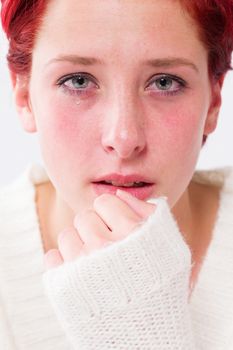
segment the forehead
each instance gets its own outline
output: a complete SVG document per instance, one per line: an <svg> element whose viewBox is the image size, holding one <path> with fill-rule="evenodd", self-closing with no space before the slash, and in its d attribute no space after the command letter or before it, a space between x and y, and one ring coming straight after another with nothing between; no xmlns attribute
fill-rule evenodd
<svg viewBox="0 0 233 350"><path fill-rule="evenodd" d="M197 29L195 24L181 6L178 0L72 0L50 0L46 13L36 41L35 50L42 45L44 48L44 52L53 55L64 53L76 53L77 50L82 50L82 54L94 56L99 55L103 56L114 51L115 57L124 55L129 58L129 52L136 57L141 54L146 54L150 51L156 51L157 55L166 56L174 56L174 51L187 54L187 56L199 55L198 50L203 50L202 44L198 37Z"/></svg>

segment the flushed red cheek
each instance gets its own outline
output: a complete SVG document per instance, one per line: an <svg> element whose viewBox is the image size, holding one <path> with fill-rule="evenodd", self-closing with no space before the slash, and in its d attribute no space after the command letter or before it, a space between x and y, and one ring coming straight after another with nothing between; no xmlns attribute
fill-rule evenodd
<svg viewBox="0 0 233 350"><path fill-rule="evenodd" d="M151 127L151 137L152 151L156 150L156 158L159 163L158 166L167 171L167 165L174 171L180 169L184 172L184 166L187 166L187 169L191 169L195 165L200 148L202 131L200 114L194 114L187 110L187 108L176 112L170 112L166 114L163 114L159 122Z"/></svg>
<svg viewBox="0 0 233 350"><path fill-rule="evenodd" d="M172 139L175 146L183 148L187 148L194 144L201 132L201 122L202 118L198 111L195 111L195 115L191 110L184 109L186 110L179 110L175 113L169 118L167 120L167 128L170 134L175 136Z"/></svg>
<svg viewBox="0 0 233 350"><path fill-rule="evenodd" d="M76 162L76 164L87 159L91 156L95 142L96 130L96 126L91 119L89 114L83 113L81 109L70 107L68 111L63 105L57 105L56 108L50 109L49 114L51 117L46 120L42 128L43 142L45 144L45 149L50 150L50 157L60 158L60 162L64 161L67 162Z"/></svg>

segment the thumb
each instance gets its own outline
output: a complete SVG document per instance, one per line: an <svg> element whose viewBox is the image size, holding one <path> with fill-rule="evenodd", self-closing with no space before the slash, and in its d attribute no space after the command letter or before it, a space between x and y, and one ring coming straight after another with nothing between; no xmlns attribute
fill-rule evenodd
<svg viewBox="0 0 233 350"><path fill-rule="evenodd" d="M117 197L118 197L131 207L136 213L137 214L144 219L148 218L151 214L152 215L156 208L156 205L154 204L148 203L142 200L141 200L127 192L123 190L118 189L116 192Z"/></svg>

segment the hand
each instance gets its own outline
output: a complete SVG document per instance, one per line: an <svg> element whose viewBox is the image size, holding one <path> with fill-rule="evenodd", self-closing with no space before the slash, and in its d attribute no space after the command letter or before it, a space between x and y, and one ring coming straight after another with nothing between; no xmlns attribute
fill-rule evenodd
<svg viewBox="0 0 233 350"><path fill-rule="evenodd" d="M58 249L50 249L45 255L45 262L47 269L56 267L67 261L71 261L83 255L86 255L92 252L116 241L121 240L131 233L138 225L154 212L156 205L142 201L131 195L127 191L118 190L116 195L104 194L96 198L93 204L93 210L87 210L75 216L74 223L74 227L67 228L58 235Z"/></svg>
<svg viewBox="0 0 233 350"><path fill-rule="evenodd" d="M165 198L158 198L153 205L138 200L125 193L115 195L104 194L94 201L93 210L88 210L83 214L76 216L74 222L75 229L73 238L78 240L72 247L72 239L67 235L59 236L59 246L58 251L61 257L58 268L51 269L43 274L43 282L47 296L61 325L74 349L94 349L97 342L101 349L109 349L109 344L116 348L137 348L141 345L148 349L156 349L167 348L168 342L173 348L193 350L192 326L188 301L188 287L191 265L191 252L182 236ZM70 263L63 263L88 252L97 249L94 253L86 257L76 259ZM110 241L115 242L110 247L98 250L103 244ZM135 336L138 329L140 333L140 339Z"/></svg>

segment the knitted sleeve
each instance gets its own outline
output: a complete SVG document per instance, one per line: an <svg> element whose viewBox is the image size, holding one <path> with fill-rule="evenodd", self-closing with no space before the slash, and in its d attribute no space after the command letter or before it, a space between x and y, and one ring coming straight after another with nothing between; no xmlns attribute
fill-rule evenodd
<svg viewBox="0 0 233 350"><path fill-rule="evenodd" d="M123 240L101 249L87 256L83 256L75 261L66 263L45 273L43 277L44 286L58 319L75 350L108 350L112 349L123 350L195 350L188 300L189 286L189 279L191 268L191 256L190 251L182 236L164 198L156 199L157 208L154 213L134 231Z"/></svg>

